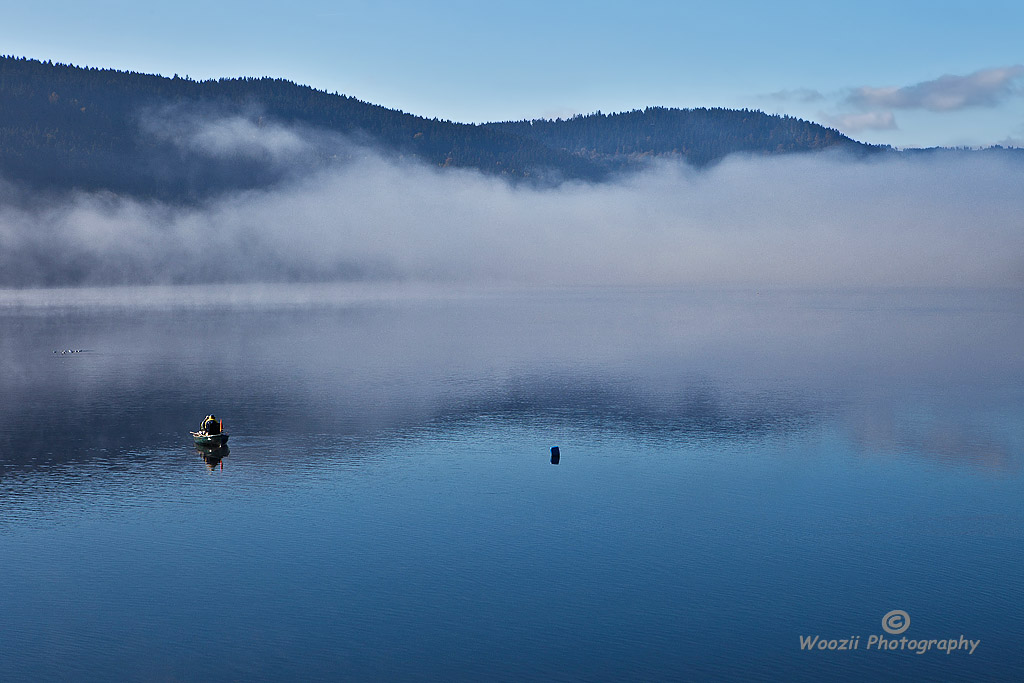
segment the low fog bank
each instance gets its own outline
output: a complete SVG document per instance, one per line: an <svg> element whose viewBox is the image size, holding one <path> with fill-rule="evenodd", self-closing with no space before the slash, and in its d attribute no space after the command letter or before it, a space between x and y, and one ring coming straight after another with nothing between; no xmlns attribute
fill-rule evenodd
<svg viewBox="0 0 1024 683"><path fill-rule="evenodd" d="M1003 160L978 158L857 160L827 154L758 158L734 157L699 173L679 163L657 162L643 172L601 184L563 183L554 188L519 185L471 171L429 168L348 143L347 151L311 174L295 176L271 189L237 192L192 208L132 200L105 194L78 194L62 200L28 200L10 185L0 186L0 287L225 282L407 281L528 285L955 286L1017 286L1024 283L1024 166ZM260 129L233 121L221 121L179 136L182 146L199 146L213 155L271 153L279 165L309 152L309 137L276 128Z"/></svg>
<svg viewBox="0 0 1024 683"><path fill-rule="evenodd" d="M332 453L374 449L380 439L434 437L484 428L528 428L536 437L539 456L555 443L570 451L582 433L624 435L663 443L738 447L763 439L792 438L796 452L823 434L844 434L857 458L925 458L943 464L1019 472L1024 441L1020 423L1024 358L1018 351L1024 331L1022 292L961 291L952 303L944 292L913 290L842 293L794 292L638 292L617 290L564 291L407 302L349 300L332 307L249 309L203 307L126 311L89 305L40 316L33 310L0 310L0 397L0 480L21 467L45 471L47 463L95 460L123 468L126 455L189 448L188 434L209 411L225 419L238 444L290 443L298 424ZM294 448L281 448L281 461L295 462ZM818 460L822 449L810 447L806 456ZM67 356L53 351L69 348L84 350Z"/></svg>

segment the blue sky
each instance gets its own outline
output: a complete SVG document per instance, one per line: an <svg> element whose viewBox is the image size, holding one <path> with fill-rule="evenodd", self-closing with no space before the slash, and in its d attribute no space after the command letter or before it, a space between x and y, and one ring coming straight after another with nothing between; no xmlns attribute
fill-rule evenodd
<svg viewBox="0 0 1024 683"><path fill-rule="evenodd" d="M53 1L5 7L0 28L0 52L62 62L205 79L226 76L275 76L421 115L461 121L502 120L619 111L649 106L750 108L793 115L833 126L860 140L901 146L1024 144L1024 3L898 0L833 3L786 0L775 2L570 2L522 0L513 3L302 0L290 3L228 0L151 5L123 0Z"/></svg>

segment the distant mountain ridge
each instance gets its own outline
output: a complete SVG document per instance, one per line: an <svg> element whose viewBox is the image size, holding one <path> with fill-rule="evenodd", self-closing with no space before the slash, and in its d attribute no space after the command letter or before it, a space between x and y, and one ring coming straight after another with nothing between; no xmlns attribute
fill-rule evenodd
<svg viewBox="0 0 1024 683"><path fill-rule="evenodd" d="M651 108L616 114L598 113L567 119L468 124L425 118L274 78L240 78L200 81L105 69L79 67L14 57L0 57L0 177L41 190L102 190L138 197L190 202L235 190L266 187L335 162L340 149L330 144L314 145L283 163L267 149L244 154L214 154L199 145L181 145L181 132L192 133L197 117L237 117L258 126L300 127L304 130L354 139L397 157L411 157L433 166L476 169L485 173L521 179L601 181L614 174L642 167L651 158L670 157L703 167L734 153L772 155L835 149L868 155L884 149L855 141L839 132L809 121L748 110Z"/></svg>
<svg viewBox="0 0 1024 683"><path fill-rule="evenodd" d="M731 154L741 152L764 155L811 151L836 148L858 153L867 153L881 149L855 141L836 130L793 117L765 114L760 111L698 108L682 110L660 107L650 107L646 109L608 115L599 112L566 120L540 120L484 124L491 128L540 142L551 148L564 149L578 155L612 164L625 159L634 160L652 156L667 156L681 158L694 165L704 166Z"/></svg>

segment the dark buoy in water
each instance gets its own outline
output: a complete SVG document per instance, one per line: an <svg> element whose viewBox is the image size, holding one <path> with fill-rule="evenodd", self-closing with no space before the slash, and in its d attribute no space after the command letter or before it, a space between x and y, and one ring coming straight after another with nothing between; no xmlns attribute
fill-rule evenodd
<svg viewBox="0 0 1024 683"><path fill-rule="evenodd" d="M551 461L550 459L551 464L555 465L559 464L560 458L560 452L558 446L553 446L551 449Z"/></svg>

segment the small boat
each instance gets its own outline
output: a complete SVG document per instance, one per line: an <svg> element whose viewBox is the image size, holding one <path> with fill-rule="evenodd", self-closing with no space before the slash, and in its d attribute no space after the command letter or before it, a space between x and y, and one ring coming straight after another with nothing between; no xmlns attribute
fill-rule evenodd
<svg viewBox="0 0 1024 683"><path fill-rule="evenodd" d="M223 431L223 420L218 420L214 415L210 414L203 419L200 430L196 432L190 432L193 437L195 445L200 448L207 449L216 449L225 446L228 440L228 434Z"/></svg>
<svg viewBox="0 0 1024 683"><path fill-rule="evenodd" d="M227 433L222 433L210 434L204 431L190 432L194 439L195 445L202 448L213 449L226 446L229 436Z"/></svg>

